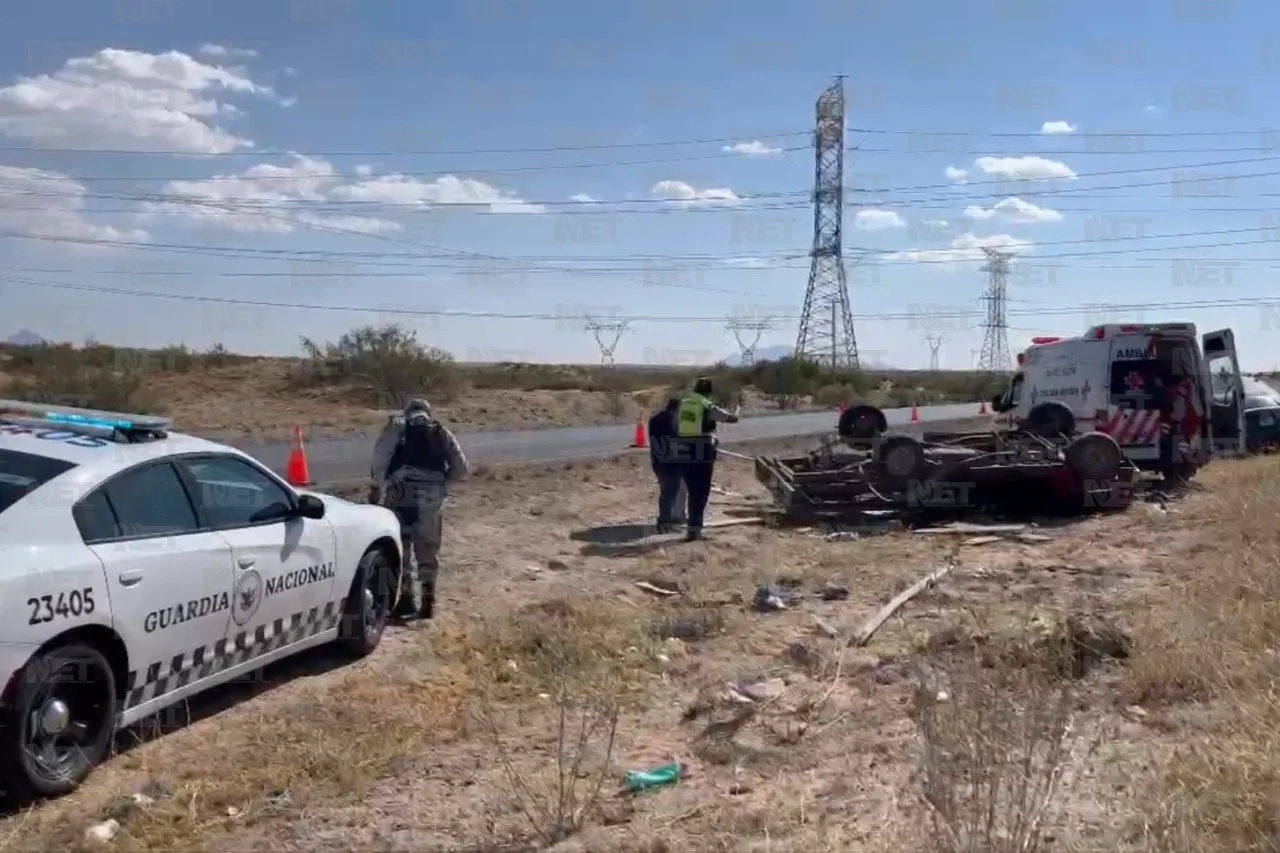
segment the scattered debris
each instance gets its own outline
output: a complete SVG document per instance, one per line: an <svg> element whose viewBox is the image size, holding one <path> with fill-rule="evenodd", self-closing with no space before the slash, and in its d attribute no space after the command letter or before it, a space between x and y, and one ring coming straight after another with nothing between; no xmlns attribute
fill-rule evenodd
<svg viewBox="0 0 1280 853"><path fill-rule="evenodd" d="M638 793L656 788L663 787L677 783L685 773L685 768L680 762L671 762L648 770L638 771L634 770L626 772L625 779L625 784L628 791L632 793Z"/></svg>
<svg viewBox="0 0 1280 853"><path fill-rule="evenodd" d="M914 529L913 534L921 535L940 534L1019 534L1027 531L1029 525L1023 524L984 525L978 524L967 524L958 522L949 525Z"/></svg>
<svg viewBox="0 0 1280 853"><path fill-rule="evenodd" d="M681 595L679 591L662 588L646 581L636 581L635 586L650 593L664 597L672 597Z"/></svg>
<svg viewBox="0 0 1280 853"><path fill-rule="evenodd" d="M966 547L979 546L1005 541L1005 537L1001 536L977 536L963 541L959 544Z"/></svg>
<svg viewBox="0 0 1280 853"><path fill-rule="evenodd" d="M704 529L711 528L720 528L733 526L756 525L762 525L766 523L766 519L758 516L738 518L724 519L711 521L704 524Z"/></svg>
<svg viewBox="0 0 1280 853"><path fill-rule="evenodd" d="M952 571L954 566L948 565L938 569L914 583L890 601L858 630L849 641L850 646L864 646L879 628L895 613L909 601L934 585Z"/></svg>
<svg viewBox="0 0 1280 853"><path fill-rule="evenodd" d="M833 639L839 637L839 631L833 626L815 614L810 613L811 618L818 630Z"/></svg>
<svg viewBox="0 0 1280 853"><path fill-rule="evenodd" d="M98 823L92 825L86 830L85 837L86 842L103 844L110 843L118 833L121 827L120 823L114 819L108 819L108 820Z"/></svg>

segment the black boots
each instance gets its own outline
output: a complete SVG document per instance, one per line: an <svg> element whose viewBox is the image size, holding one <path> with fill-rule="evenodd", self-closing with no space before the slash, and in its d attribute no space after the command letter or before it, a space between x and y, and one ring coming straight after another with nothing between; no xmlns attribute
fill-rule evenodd
<svg viewBox="0 0 1280 853"><path fill-rule="evenodd" d="M423 590L422 601L421 607L418 612L418 617L424 620L430 620L433 618L434 604L434 590Z"/></svg>

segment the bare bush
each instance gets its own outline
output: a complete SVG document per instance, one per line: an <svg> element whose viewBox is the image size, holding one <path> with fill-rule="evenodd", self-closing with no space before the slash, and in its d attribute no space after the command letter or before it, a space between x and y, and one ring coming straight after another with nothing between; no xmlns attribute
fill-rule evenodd
<svg viewBox="0 0 1280 853"><path fill-rule="evenodd" d="M921 770L924 800L928 807L932 851L939 853L1032 853L1044 849L1042 830L1054 804L1060 778L1070 751L1073 691L1060 662L1039 658L1028 661L1026 648L1010 655L963 653L955 655L943 669L922 672L915 695L914 714L922 742Z"/></svg>
<svg viewBox="0 0 1280 853"><path fill-rule="evenodd" d="M605 782L612 776L615 740L624 701L644 684L633 679L644 667L636 656L653 644L612 608L554 600L531 608L510 620L486 626L475 637L476 684L485 685L472 713L482 732L496 745L508 792L540 841L552 846L579 830L598 804ZM550 768L534 773L517 766L512 745L531 740L532 732L510 732L527 713L512 713L511 702L540 695L547 705L546 715L554 733Z"/></svg>
<svg viewBox="0 0 1280 853"><path fill-rule="evenodd" d="M300 340L306 360L294 372L294 379L306 385L346 385L359 389L371 405L398 408L414 395L433 395L445 400L452 399L458 391L459 375L453 356L445 350L419 343L415 332L395 324L381 327L365 326L343 335L336 343L320 345L305 336Z"/></svg>

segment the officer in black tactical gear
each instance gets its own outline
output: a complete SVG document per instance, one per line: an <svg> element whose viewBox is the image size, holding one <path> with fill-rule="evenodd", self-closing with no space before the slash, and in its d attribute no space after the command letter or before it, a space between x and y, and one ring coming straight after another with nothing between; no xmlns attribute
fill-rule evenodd
<svg viewBox="0 0 1280 853"><path fill-rule="evenodd" d="M396 616L432 619L440 548L443 535L443 516L448 484L465 477L470 468L456 437L441 423L432 417L430 404L424 398L410 400L403 413L391 417L376 442L371 467L370 503L380 503L395 511L401 521L403 558Z"/></svg>

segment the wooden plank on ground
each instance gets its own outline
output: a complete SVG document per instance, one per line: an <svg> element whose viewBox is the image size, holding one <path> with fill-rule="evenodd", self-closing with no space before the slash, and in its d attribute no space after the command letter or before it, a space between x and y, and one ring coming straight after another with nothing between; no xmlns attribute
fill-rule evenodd
<svg viewBox="0 0 1280 853"><path fill-rule="evenodd" d="M934 585L952 571L953 566L949 565L940 568L920 579L890 601L865 623L850 639L849 646L864 646L874 634L883 624L909 601Z"/></svg>

